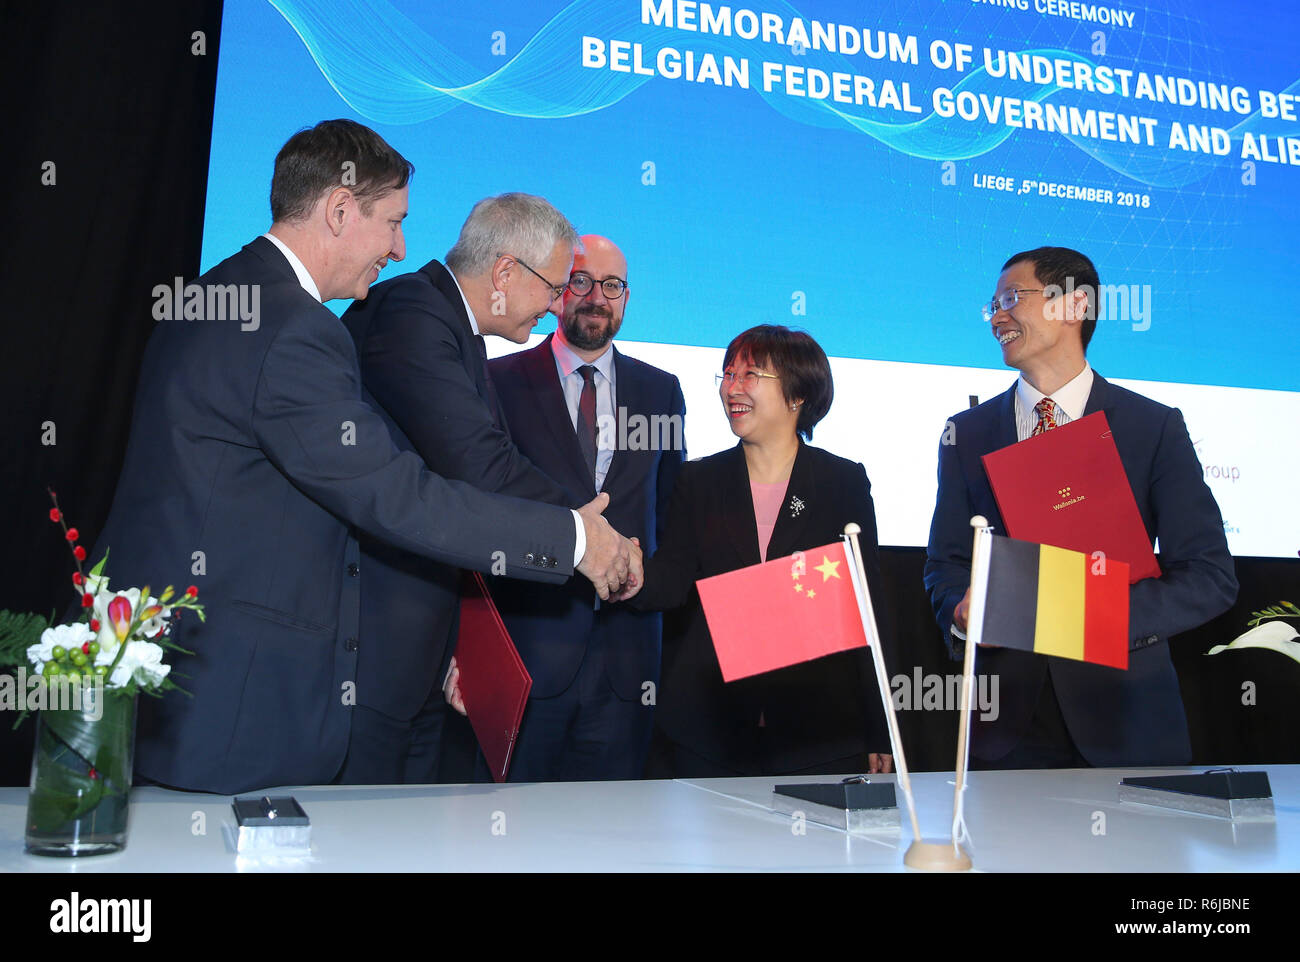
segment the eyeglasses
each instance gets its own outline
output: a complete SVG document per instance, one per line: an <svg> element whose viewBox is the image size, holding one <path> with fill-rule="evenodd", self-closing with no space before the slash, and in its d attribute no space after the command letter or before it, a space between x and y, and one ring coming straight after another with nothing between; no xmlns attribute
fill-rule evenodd
<svg viewBox="0 0 1300 962"><path fill-rule="evenodd" d="M513 255L498 252L497 257L506 256L510 257L523 266L540 279L549 287L552 293L551 300L556 300L562 296L566 285L557 285L550 281L524 261Z"/></svg>
<svg viewBox="0 0 1300 962"><path fill-rule="evenodd" d="M590 293L596 284L595 279L585 273L577 272L570 277L567 287L576 296L583 297ZM621 297L628 286L626 282L616 277L609 277L599 282L603 294L607 299L616 300Z"/></svg>
<svg viewBox="0 0 1300 962"><path fill-rule="evenodd" d="M994 316L1000 311L1010 311L1020 300L1019 294L1026 293L1042 292L1043 289L1009 289L994 297L992 301L980 307L985 322L991 322Z"/></svg>
<svg viewBox="0 0 1300 962"><path fill-rule="evenodd" d="M770 374L754 370L749 370L740 375L730 370L714 376L719 385L727 385L738 383L746 390L752 389L758 382L760 378L780 379L778 375Z"/></svg>

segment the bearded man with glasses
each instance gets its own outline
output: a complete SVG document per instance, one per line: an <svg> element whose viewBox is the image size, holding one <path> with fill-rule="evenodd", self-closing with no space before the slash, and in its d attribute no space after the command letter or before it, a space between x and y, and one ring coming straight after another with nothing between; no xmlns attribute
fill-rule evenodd
<svg viewBox="0 0 1300 962"><path fill-rule="evenodd" d="M939 489L928 545L924 581L953 658L961 660L969 611L972 515L983 514L998 532L1006 533L980 457L1097 411L1104 411L1149 539L1159 542L1161 577L1144 579L1130 586L1129 670L987 646L977 653L976 672L1000 676L1001 701L996 718L975 717L971 747L974 768L1052 768L1187 765L1192 756L1185 713L1168 643L1172 635L1195 628L1228 609L1236 599L1237 584L1218 506L1207 484L1180 412L1106 381L1089 366L1084 354L1095 329L1099 278L1091 260L1068 248L1044 247L1014 255L1003 265L992 300L981 309L1006 365L1020 370L1019 380L1004 394L952 417L939 450Z"/></svg>
<svg viewBox="0 0 1300 962"><path fill-rule="evenodd" d="M643 550L653 551L662 531L667 504L684 458L684 397L677 377L618 351L611 342L620 330L631 295L626 257L612 241L598 235L583 236L557 310L558 330L535 348L492 360L489 365L505 417L520 450L550 476L562 483L575 504L588 501L601 491L612 498L605 515L620 532L638 539ZM661 615L599 602L588 586L571 582L566 590L534 592L500 581L492 587L500 613L534 681L510 771L510 781L639 779L649 746L660 671Z"/></svg>

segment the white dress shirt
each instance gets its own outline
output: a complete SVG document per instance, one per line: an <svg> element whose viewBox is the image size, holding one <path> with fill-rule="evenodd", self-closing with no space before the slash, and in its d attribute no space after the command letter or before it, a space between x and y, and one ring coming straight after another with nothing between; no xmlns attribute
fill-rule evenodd
<svg viewBox="0 0 1300 962"><path fill-rule="evenodd" d="M614 352L609 348L598 358L591 362L584 361L558 337L552 337L551 344L570 420L576 433L579 406L584 380L578 369L590 363L596 370L593 380L596 395L597 441L597 453L595 471L595 490L600 493L609 470L617 443L617 424L615 402L616 377L614 363Z"/></svg>
<svg viewBox="0 0 1300 962"><path fill-rule="evenodd" d="M297 255L279 238L269 232L261 236L269 240L284 254L303 289L313 297L316 301L321 302L322 298L316 283Z"/></svg>
<svg viewBox="0 0 1300 962"><path fill-rule="evenodd" d="M1050 396L1056 407L1055 416L1056 425L1060 426L1082 417L1094 380L1094 373L1086 361L1083 370ZM1028 383L1022 375L1017 381L1015 399L1015 410L1018 441L1023 441L1032 435L1040 420L1034 406L1046 396Z"/></svg>

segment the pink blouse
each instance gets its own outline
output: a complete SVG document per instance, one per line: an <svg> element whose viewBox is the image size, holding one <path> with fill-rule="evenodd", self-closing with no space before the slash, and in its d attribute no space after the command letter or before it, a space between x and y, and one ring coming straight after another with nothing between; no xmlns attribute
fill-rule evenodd
<svg viewBox="0 0 1300 962"><path fill-rule="evenodd" d="M773 483L759 483L751 481L750 485L757 529L761 560L766 561L767 551L773 531L783 503L788 481Z"/></svg>

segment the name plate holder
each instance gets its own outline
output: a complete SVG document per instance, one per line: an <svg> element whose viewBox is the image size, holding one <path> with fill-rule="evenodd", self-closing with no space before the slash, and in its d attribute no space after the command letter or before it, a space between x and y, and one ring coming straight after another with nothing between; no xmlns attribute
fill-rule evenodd
<svg viewBox="0 0 1300 962"><path fill-rule="evenodd" d="M1267 773L1262 771L1240 772L1233 769L1224 769L1195 774L1127 777L1121 780L1118 792L1119 800L1215 817L1246 821L1266 821L1275 818L1273 799Z"/></svg>
<svg viewBox="0 0 1300 962"><path fill-rule="evenodd" d="M900 830L900 814L897 804L894 784L890 782L872 783L861 779L847 782L775 785L772 804L773 811L794 817L801 815L809 821L855 835L897 834Z"/></svg>

